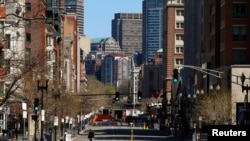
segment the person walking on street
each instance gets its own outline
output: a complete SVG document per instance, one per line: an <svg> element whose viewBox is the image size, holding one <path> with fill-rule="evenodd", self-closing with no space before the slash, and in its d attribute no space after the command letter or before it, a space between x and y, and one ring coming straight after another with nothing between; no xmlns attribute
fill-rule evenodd
<svg viewBox="0 0 250 141"><path fill-rule="evenodd" d="M90 128L89 130L88 137L89 141L94 141L94 133Z"/></svg>

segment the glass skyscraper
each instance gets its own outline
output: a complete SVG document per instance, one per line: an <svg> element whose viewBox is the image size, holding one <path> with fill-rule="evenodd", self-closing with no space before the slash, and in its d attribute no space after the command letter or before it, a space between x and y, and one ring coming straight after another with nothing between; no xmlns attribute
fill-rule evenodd
<svg viewBox="0 0 250 141"><path fill-rule="evenodd" d="M143 3L143 46L142 50L143 56L143 63L147 63L150 62L151 59L153 59L153 55L157 50L162 48L163 44L163 19L163 0L144 0Z"/></svg>

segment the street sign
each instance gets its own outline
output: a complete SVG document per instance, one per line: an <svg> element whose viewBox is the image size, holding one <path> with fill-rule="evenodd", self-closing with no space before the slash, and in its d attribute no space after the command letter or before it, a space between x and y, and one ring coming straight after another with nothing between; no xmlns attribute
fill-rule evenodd
<svg viewBox="0 0 250 141"><path fill-rule="evenodd" d="M54 119L54 126L58 126L58 116L55 116Z"/></svg>
<svg viewBox="0 0 250 141"><path fill-rule="evenodd" d="M23 118L26 119L27 117L27 111L23 111Z"/></svg>

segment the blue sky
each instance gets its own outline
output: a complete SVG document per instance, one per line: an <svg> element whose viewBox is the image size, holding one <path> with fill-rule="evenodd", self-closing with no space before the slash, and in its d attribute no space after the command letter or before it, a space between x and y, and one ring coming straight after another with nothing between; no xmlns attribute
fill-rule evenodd
<svg viewBox="0 0 250 141"><path fill-rule="evenodd" d="M113 18L114 20L114 14L117 13L126 13L124 12L133 13L142 13L142 0L84 0L84 34L88 37L92 38L96 38L111 37L111 22Z"/></svg>

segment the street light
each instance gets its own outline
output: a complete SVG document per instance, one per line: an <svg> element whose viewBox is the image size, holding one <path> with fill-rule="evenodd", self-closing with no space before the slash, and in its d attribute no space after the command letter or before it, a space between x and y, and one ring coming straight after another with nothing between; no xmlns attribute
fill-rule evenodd
<svg viewBox="0 0 250 141"><path fill-rule="evenodd" d="M204 90L202 88L201 90L197 89L195 94L198 95L203 95L204 94Z"/></svg>
<svg viewBox="0 0 250 141"><path fill-rule="evenodd" d="M219 83L216 87L217 94L220 90L220 86Z"/></svg>
<svg viewBox="0 0 250 141"><path fill-rule="evenodd" d="M191 131L192 135L195 135L196 137L196 123L194 122L193 121L194 105L196 97L197 90L196 92L194 91L193 90L191 95L189 92L187 96L190 102L190 118L189 116L190 120L189 118L190 129L193 129Z"/></svg>
<svg viewBox="0 0 250 141"><path fill-rule="evenodd" d="M250 88L248 85L248 83L245 87L244 84L246 78L243 72L241 76L240 79L241 77L242 87L242 93L243 93L245 89L246 91L246 92L244 100L244 114L245 124L249 124L249 112L248 97L248 91ZM249 79L250 81L250 78Z"/></svg>
<svg viewBox="0 0 250 141"><path fill-rule="evenodd" d="M43 107L43 103L44 91L45 90L47 94L48 86L48 81L49 81L46 75L45 86L44 83L40 83L41 81L41 77L42 76L38 75L37 80L37 88L39 92L40 90L42 94L41 95L41 136L40 140L42 141L44 140L43 136L43 132L44 124L43 124L45 116L44 114L45 114Z"/></svg>
<svg viewBox="0 0 250 141"><path fill-rule="evenodd" d="M211 96L211 93L213 89L213 85L210 85L209 88L209 96Z"/></svg>
<svg viewBox="0 0 250 141"><path fill-rule="evenodd" d="M216 119L216 117L215 106L216 108L215 103L215 94L213 97L213 112L211 116L212 116L212 120L214 125L215 125ZM218 84L215 89L216 89L217 94L219 94L220 89L220 85ZM210 93L213 91L213 87L211 84L209 87Z"/></svg>

